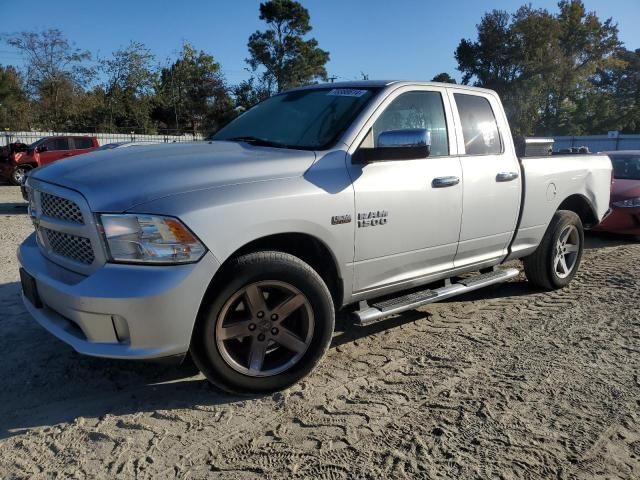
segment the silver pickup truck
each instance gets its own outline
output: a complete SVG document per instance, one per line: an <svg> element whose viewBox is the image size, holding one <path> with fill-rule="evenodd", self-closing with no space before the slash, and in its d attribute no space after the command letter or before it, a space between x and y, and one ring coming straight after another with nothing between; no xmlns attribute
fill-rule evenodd
<svg viewBox="0 0 640 480"><path fill-rule="evenodd" d="M331 342L336 311L349 306L358 325L510 279L519 273L517 269L500 267L505 261L522 258L528 281L547 290L566 286L576 274L583 249L584 227L596 225L608 211L612 168L607 155L546 155L518 158L501 102L495 92L469 87L422 82L372 81L304 87L277 95L248 110L206 142L142 147L93 153L34 170L26 185L35 232L19 247L24 304L40 325L81 353L100 357L144 359L190 355L209 381L232 392L267 392L285 388L308 374L320 360Z"/></svg>

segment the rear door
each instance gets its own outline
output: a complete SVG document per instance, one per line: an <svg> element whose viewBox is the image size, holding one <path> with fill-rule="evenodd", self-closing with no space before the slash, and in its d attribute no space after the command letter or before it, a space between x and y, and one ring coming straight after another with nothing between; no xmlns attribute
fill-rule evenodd
<svg viewBox="0 0 640 480"><path fill-rule="evenodd" d="M70 143L68 137L55 137L48 140L44 145L46 146L46 150L39 153L39 157L40 165L45 165L53 162L65 157L71 156L72 154Z"/></svg>
<svg viewBox="0 0 640 480"><path fill-rule="evenodd" d="M449 92L457 125L460 156L464 180L462 217L460 239L454 265L460 267L486 263L493 263L506 255L508 246L513 236L520 208L522 181L520 177L520 168L506 119L498 97L490 92L479 92L452 88Z"/></svg>
<svg viewBox="0 0 640 480"><path fill-rule="evenodd" d="M452 268L457 246L460 228L462 202L461 165L457 155L451 111L445 89L436 87L403 87L393 92L381 105L365 126L356 144L366 147L376 147L378 135L385 131L412 128L425 128L432 134L431 154L426 158L380 161L363 164L348 163L355 193L355 238L354 291L377 290L402 285L414 280ZM433 181L440 178L458 179L445 186Z"/></svg>
<svg viewBox="0 0 640 480"><path fill-rule="evenodd" d="M74 137L71 139L73 144L71 151L72 155L76 155L91 152L94 148L93 138L84 136L86 137Z"/></svg>

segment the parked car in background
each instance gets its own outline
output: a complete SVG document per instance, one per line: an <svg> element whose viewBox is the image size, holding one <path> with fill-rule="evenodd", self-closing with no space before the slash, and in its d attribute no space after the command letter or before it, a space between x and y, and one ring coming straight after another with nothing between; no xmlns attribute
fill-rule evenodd
<svg viewBox="0 0 640 480"><path fill-rule="evenodd" d="M8 180L15 165L19 163L21 157L25 155L26 151L29 149L29 145L19 142L14 142L0 148L0 179L4 180ZM8 174L3 175L4 171Z"/></svg>
<svg viewBox="0 0 640 480"><path fill-rule="evenodd" d="M123 141L121 142L115 142L106 144L101 146L97 149L98 151L109 150L124 148L143 146L147 146L157 144L162 142L152 141Z"/></svg>
<svg viewBox="0 0 640 480"><path fill-rule="evenodd" d="M99 144L96 137L86 136L52 136L50 137L45 137L31 144L26 151L20 155L16 155L10 156L6 162L0 163L0 179L6 180L15 185L21 185L27 173L32 169L66 158L90 152L98 148Z"/></svg>
<svg viewBox="0 0 640 480"><path fill-rule="evenodd" d="M618 151L604 152L610 157L613 167L613 180L611 200L611 214L601 223L594 230L604 231L635 236L636 240L640 240L640 150L629 150L625 151Z"/></svg>

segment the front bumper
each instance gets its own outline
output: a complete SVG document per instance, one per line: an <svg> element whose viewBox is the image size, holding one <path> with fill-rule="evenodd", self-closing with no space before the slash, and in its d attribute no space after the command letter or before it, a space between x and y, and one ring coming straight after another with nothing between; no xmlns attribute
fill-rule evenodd
<svg viewBox="0 0 640 480"><path fill-rule="evenodd" d="M114 264L106 264L86 277L61 267L42 256L32 233L18 249L18 258L21 265L35 280L42 307L37 309L23 294L23 301L28 311L40 325L80 353L100 357L131 359L151 359L183 354L188 351L193 327L205 292L220 264L209 251L198 263L172 266L149 266Z"/></svg>
<svg viewBox="0 0 640 480"><path fill-rule="evenodd" d="M612 207L611 213L599 224L593 229L597 231L603 231L622 234L636 235L640 235L640 207L636 208Z"/></svg>

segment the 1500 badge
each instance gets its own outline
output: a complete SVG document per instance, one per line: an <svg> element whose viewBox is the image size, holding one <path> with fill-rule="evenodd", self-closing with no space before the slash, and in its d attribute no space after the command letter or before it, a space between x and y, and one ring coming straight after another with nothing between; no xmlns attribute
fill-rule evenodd
<svg viewBox="0 0 640 480"><path fill-rule="evenodd" d="M386 224L388 219L388 211L377 211L362 213L358 213L358 228L368 227L375 226L381 226Z"/></svg>

